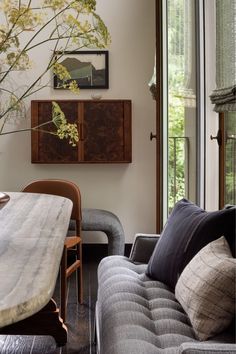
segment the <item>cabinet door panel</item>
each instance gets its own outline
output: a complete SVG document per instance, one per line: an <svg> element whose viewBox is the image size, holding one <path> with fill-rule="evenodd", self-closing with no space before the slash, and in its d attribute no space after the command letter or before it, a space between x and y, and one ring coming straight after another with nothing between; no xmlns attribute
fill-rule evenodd
<svg viewBox="0 0 236 354"><path fill-rule="evenodd" d="M123 102L85 102L84 107L84 161L96 161L103 162L109 161L118 162L124 160L124 111Z"/></svg>
<svg viewBox="0 0 236 354"><path fill-rule="evenodd" d="M33 133L32 140L34 139L38 142L36 152L37 150L37 156L35 157L32 156L32 162L51 163L78 162L78 147L73 147L67 142L69 141L59 139L57 136L53 135L43 132L38 131ZM38 112L37 117L37 121L35 125L39 125L51 119L52 115L52 104L49 100L44 102L38 102L37 107ZM77 122L77 104L72 102L68 103L69 102L59 102L60 106L62 110L65 114L68 122L73 123ZM55 132L56 128L54 124L50 123L51 124L44 126L47 131Z"/></svg>

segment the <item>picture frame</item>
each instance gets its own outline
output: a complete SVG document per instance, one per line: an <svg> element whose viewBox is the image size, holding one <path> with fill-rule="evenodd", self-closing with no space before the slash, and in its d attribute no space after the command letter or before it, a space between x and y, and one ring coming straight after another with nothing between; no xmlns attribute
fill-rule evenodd
<svg viewBox="0 0 236 354"><path fill-rule="evenodd" d="M77 84L80 89L109 89L109 84L108 51L97 51L74 51L56 52L55 55L58 59L58 63L62 64L67 69L71 76L71 79L63 82L68 84L72 81L75 80ZM62 86L62 81L54 74L54 89L67 89Z"/></svg>

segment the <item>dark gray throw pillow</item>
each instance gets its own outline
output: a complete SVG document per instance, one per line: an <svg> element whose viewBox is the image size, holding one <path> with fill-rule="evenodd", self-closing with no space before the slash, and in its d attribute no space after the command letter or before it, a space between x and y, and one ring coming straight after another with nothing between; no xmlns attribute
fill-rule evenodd
<svg viewBox="0 0 236 354"><path fill-rule="evenodd" d="M168 219L162 232L159 241L156 246L150 259L147 270L147 275L153 279L161 281L174 289L179 276L185 267L189 262L204 246L222 236L226 239L235 258L235 238L236 208L224 209L218 211L208 212L199 207L186 199L183 199L176 203L174 208Z"/></svg>

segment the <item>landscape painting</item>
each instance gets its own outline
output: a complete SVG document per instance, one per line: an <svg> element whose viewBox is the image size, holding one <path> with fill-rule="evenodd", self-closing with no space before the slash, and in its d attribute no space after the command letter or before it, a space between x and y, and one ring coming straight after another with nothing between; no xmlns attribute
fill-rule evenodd
<svg viewBox="0 0 236 354"><path fill-rule="evenodd" d="M109 87L108 78L108 51L78 51L76 52L71 52L57 53L58 57L59 57L58 62L63 65L67 69L70 74L71 78L65 82L68 84L72 81L75 80L80 89L104 89ZM63 82L56 76L54 76L54 88L58 89L63 88L62 86Z"/></svg>

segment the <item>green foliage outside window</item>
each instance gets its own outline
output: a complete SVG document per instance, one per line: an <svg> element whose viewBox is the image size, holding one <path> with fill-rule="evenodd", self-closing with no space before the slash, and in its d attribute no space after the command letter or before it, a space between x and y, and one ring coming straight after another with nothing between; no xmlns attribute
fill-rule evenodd
<svg viewBox="0 0 236 354"><path fill-rule="evenodd" d="M185 194L185 149L184 128L185 110L184 101L181 97L181 92L184 87L184 27L183 8L184 4L183 0L172 1L168 0L168 94L169 92L168 101L168 200L169 212L171 211L176 201L182 198Z"/></svg>
<svg viewBox="0 0 236 354"><path fill-rule="evenodd" d="M236 123L235 125L236 117L236 112L229 112L225 114L226 130L227 137L226 141L225 154L225 204L229 204L236 205Z"/></svg>
<svg viewBox="0 0 236 354"><path fill-rule="evenodd" d="M171 96L174 94L170 92L171 102L170 100L169 107L169 137L168 141L169 143L168 150L169 154L168 163L168 188L169 208L169 212L174 207L175 202L185 196L185 149L184 126L184 107L183 102L181 105L181 99Z"/></svg>

